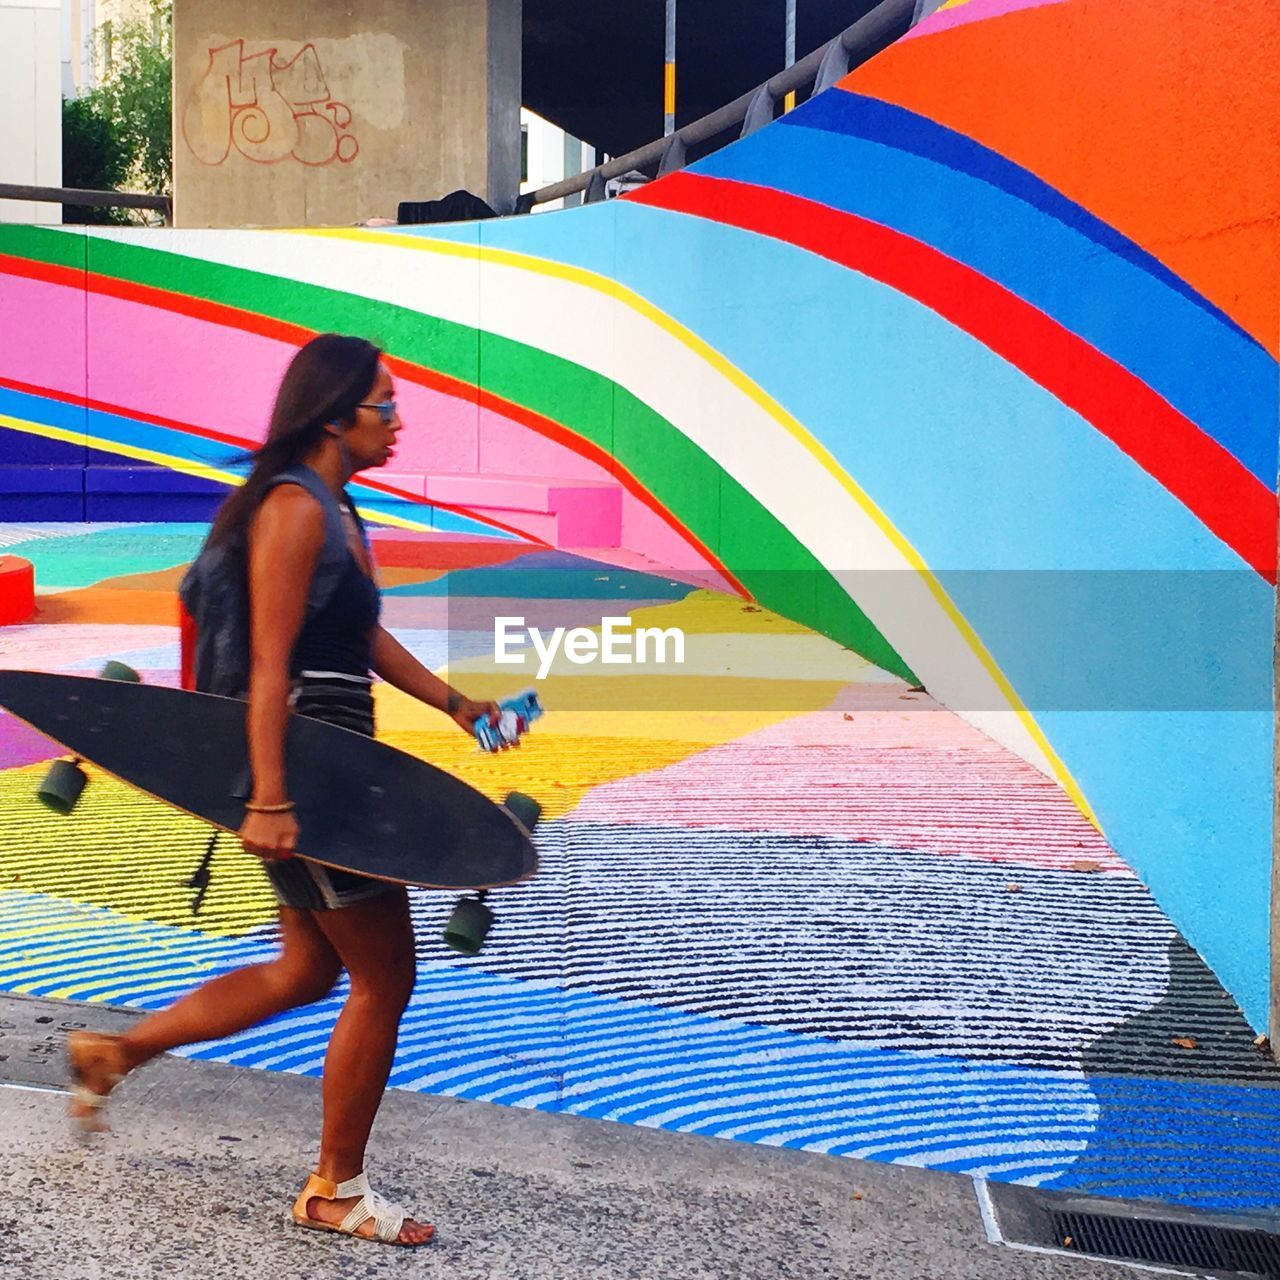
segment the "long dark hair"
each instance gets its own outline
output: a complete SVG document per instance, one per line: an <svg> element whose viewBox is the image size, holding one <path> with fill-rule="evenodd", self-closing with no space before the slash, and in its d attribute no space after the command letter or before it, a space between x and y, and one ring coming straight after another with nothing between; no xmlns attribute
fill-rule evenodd
<svg viewBox="0 0 1280 1280"><path fill-rule="evenodd" d="M299 349L287 368L278 391L265 442L243 460L253 464L246 481L225 500L215 518L208 541L216 544L247 524L274 477L297 462L322 440L327 423L351 421L360 402L367 398L376 379L381 350L363 338L334 334L321 334Z"/></svg>

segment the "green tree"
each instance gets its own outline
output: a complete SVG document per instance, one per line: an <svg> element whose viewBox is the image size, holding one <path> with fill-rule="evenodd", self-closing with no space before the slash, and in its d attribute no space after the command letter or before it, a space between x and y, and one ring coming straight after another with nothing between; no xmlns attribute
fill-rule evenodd
<svg viewBox="0 0 1280 1280"><path fill-rule="evenodd" d="M63 186L94 190L117 190L125 180L133 161L132 153L116 121L104 111L104 105L95 93L64 100L62 116L63 168ZM130 221L125 210L64 206L64 221L71 223L124 223Z"/></svg>
<svg viewBox="0 0 1280 1280"><path fill-rule="evenodd" d="M133 159L131 165L143 190L157 194L169 194L172 186L172 0L151 0L149 18L102 28L97 34L101 69L100 83L94 93L99 95L108 114L116 123Z"/></svg>
<svg viewBox="0 0 1280 1280"><path fill-rule="evenodd" d="M63 185L98 190L128 189L168 195L172 187L171 109L172 26L171 0L152 0L147 20L103 25L95 34L95 58L99 75L98 85L80 97L63 101ZM134 220L129 210L65 208L64 217L68 222L127 223Z"/></svg>

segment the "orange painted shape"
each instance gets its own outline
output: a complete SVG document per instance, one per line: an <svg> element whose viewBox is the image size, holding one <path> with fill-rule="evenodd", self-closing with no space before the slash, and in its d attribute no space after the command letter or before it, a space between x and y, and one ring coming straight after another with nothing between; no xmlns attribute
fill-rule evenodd
<svg viewBox="0 0 1280 1280"><path fill-rule="evenodd" d="M1140 245L1253 334L1272 354L1280 350L1280 6L1248 0L1069 0L945 29L896 44L842 80L841 87L902 106L969 137L1029 170Z"/></svg>
<svg viewBox="0 0 1280 1280"><path fill-rule="evenodd" d="M444 572L460 569L485 567L507 562L536 549L524 543L467 539L444 538L429 534L419 535L384 535L375 532L372 540L375 558L381 572L389 568L433 570Z"/></svg>
<svg viewBox="0 0 1280 1280"><path fill-rule="evenodd" d="M150 626L172 626L176 624L175 597L172 592L148 591L99 585L43 595L39 598L39 623L44 624L104 624Z"/></svg>
<svg viewBox="0 0 1280 1280"><path fill-rule="evenodd" d="M31 620L35 613L34 570L31 562L16 556L0 556L0 625L22 623Z"/></svg>

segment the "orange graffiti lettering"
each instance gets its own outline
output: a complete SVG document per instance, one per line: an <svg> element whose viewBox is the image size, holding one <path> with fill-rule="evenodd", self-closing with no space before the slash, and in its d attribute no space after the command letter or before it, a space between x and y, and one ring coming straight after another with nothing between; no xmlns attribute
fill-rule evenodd
<svg viewBox="0 0 1280 1280"><path fill-rule="evenodd" d="M282 60L275 46L246 54L243 38L209 50L209 67L185 99L181 116L181 130L188 149L205 165L216 166L225 163L233 148L250 161L271 165L291 158L308 166L351 162L359 152L359 142L349 130L353 116L348 106L332 97L315 45L307 43L290 58Z"/></svg>

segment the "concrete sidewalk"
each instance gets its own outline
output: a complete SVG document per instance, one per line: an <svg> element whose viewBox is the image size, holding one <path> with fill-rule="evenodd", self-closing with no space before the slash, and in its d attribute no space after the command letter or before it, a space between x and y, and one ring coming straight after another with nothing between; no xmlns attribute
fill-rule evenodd
<svg viewBox="0 0 1280 1280"><path fill-rule="evenodd" d="M111 1100L112 1133L86 1141L73 1136L65 1120L61 1043L67 1029L82 1022L103 1030L128 1023L127 1011L0 996L0 1127L5 1139L0 1171L0 1265L15 1280L312 1280L405 1276L479 1280L812 1280L1075 1279L1132 1275L1109 1264L1018 1251L988 1244L973 1183L967 1178L397 1091L388 1094L375 1131L369 1168L376 1187L437 1225L437 1240L422 1250L388 1248L301 1231L284 1220L314 1156L320 1122L320 1084L311 1079L165 1057L136 1073Z"/></svg>

